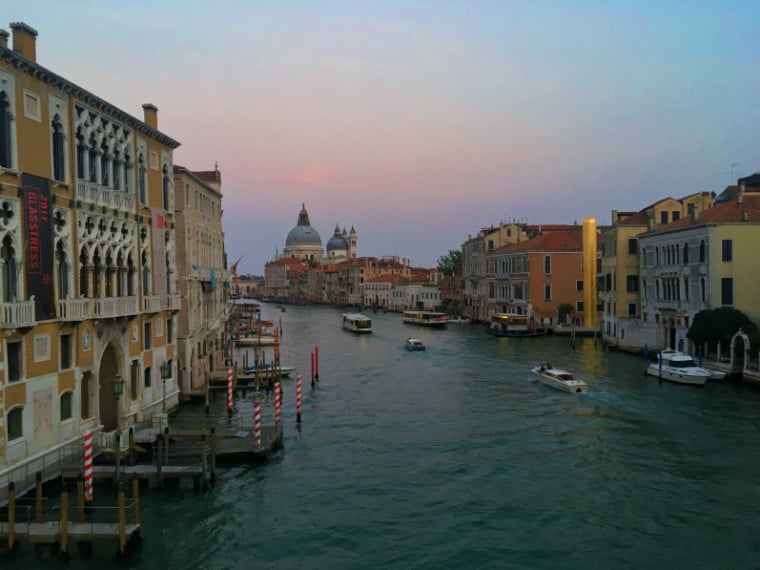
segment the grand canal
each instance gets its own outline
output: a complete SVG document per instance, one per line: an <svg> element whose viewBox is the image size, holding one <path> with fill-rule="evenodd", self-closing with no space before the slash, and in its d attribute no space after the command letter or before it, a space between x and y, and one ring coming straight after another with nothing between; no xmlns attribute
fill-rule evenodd
<svg viewBox="0 0 760 570"><path fill-rule="evenodd" d="M68 567L118 566L144 569L237 568L757 568L760 553L760 389L729 384L708 384L704 389L665 384L643 374L643 361L632 356L603 350L588 338L572 349L567 338L498 339L485 335L480 326L452 325L446 330L424 330L401 323L400 314L372 314L374 334L360 337L340 330L340 310L328 307L287 307L286 313L264 303L264 317L280 321L283 329L282 363L297 366L304 376L303 422L295 424L295 380L284 381L284 446L264 465L235 464L219 467L217 484L205 494L186 488L145 491L142 496L143 545L127 562L115 562L113 547L99 548L89 561L74 553ZM547 359L582 376L591 387L588 393L569 396L531 381L529 366ZM36 551L27 546L16 557L17 567L65 568L48 550ZM319 346L319 385L309 389L310 353ZM409 334L424 339L428 351L409 354L402 345ZM265 421L271 421L272 405L265 407ZM250 402L242 402L241 413L250 413Z"/></svg>

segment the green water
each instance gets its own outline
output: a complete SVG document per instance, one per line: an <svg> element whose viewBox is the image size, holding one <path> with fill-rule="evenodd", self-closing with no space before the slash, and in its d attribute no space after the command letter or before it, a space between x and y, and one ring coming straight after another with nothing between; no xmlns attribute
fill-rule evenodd
<svg viewBox="0 0 760 570"><path fill-rule="evenodd" d="M499 339L484 334L478 326L452 325L446 330L428 330L402 324L400 314L372 314L374 333L363 337L340 330L340 310L324 307L288 307L284 314L264 304L264 317L283 322L282 364L298 366L304 378L303 422L295 424L295 380L285 380L283 401L284 447L263 465L237 464L221 466L216 485L206 493L186 488L142 492L143 545L127 561L116 561L114 545L99 545L88 560L73 550L69 563L62 563L47 549L22 548L9 568L122 567L153 569L230 568L757 568L760 564L760 390L728 384L708 384L704 389L663 383L643 375L643 362L633 356L605 351L586 338L573 350L567 338ZM547 359L587 380L591 391L576 396L558 392L533 381L528 368ZM318 345L320 382L314 391L309 388L311 350ZM411 353L402 346L407 336L421 337L429 350ZM238 403L240 414L252 413L250 400ZM274 412L269 404L264 409L265 424L270 422Z"/></svg>

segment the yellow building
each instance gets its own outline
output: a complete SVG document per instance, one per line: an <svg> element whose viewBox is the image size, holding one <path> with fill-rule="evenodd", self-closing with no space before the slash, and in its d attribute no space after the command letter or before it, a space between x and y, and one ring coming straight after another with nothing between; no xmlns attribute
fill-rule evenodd
<svg viewBox="0 0 760 570"><path fill-rule="evenodd" d="M175 270L172 153L179 143L158 131L156 106L143 104L144 118L138 119L40 65L36 60L36 31L24 23L12 23L12 47L8 47L8 32L0 32L0 289L3 368L0 372L0 473L13 467L57 457L86 430L110 434L134 424L151 421L153 414L177 403L175 352L175 313L180 309Z"/></svg>
<svg viewBox="0 0 760 570"><path fill-rule="evenodd" d="M638 236L650 229L682 219L692 214L696 215L714 205L715 199L707 192L699 192L679 199L667 198L658 201L637 212L612 212L612 225L602 233L602 265L598 280L598 297L603 306L602 325L602 333L604 341L622 347L637 348L644 345L633 332L634 328L629 326L628 336L621 332L621 325L641 319L640 277L639 272L639 249Z"/></svg>

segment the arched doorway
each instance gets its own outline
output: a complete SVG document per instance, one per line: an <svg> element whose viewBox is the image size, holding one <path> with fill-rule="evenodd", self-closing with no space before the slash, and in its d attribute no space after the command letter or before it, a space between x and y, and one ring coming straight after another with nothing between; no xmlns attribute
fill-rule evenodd
<svg viewBox="0 0 760 570"><path fill-rule="evenodd" d="M100 420L106 433L115 430L119 427L118 422L119 414L117 397L114 392L114 385L113 381L116 374L120 373L118 363L116 352L112 344L109 344L102 355L99 370L98 387L99 385L99 408Z"/></svg>
<svg viewBox="0 0 760 570"><path fill-rule="evenodd" d="M749 361L750 342L748 336L740 328L737 333L732 338L730 348L730 364L732 373L743 373Z"/></svg>

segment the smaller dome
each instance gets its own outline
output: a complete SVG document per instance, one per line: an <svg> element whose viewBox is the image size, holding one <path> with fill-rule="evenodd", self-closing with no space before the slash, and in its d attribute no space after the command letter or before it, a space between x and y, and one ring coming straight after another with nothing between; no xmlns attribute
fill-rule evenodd
<svg viewBox="0 0 760 570"><path fill-rule="evenodd" d="M327 243L326 248L328 251L339 250L348 250L348 244L345 238L341 234L339 228L336 223L335 231L333 235Z"/></svg>

